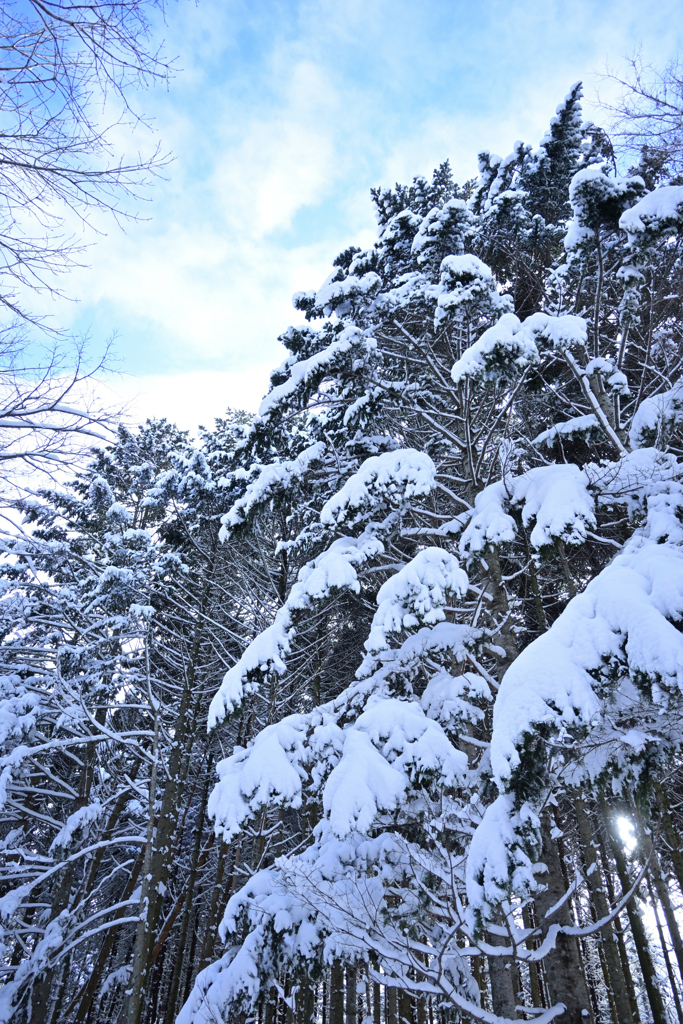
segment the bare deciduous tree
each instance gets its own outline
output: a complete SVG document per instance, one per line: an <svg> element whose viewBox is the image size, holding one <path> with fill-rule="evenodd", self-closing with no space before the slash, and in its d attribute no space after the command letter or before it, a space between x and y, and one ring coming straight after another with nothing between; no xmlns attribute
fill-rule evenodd
<svg viewBox="0 0 683 1024"><path fill-rule="evenodd" d="M636 52L628 61L628 71L622 76L608 69L603 76L604 81L621 86L621 93L614 102L603 102L603 106L612 116L613 138L628 152L638 152L645 148L649 156L648 163L656 175L658 164L660 174L665 163L678 174L683 170L683 63L678 56L660 68L645 63L640 52ZM654 179L650 184L654 186L658 182Z"/></svg>
<svg viewBox="0 0 683 1024"><path fill-rule="evenodd" d="M108 344L100 357L89 362L85 339L69 345L54 343L42 347L34 344L14 324L0 334L0 479L19 484L21 477L38 472L53 477L98 442L111 440L114 433L112 414L95 383L98 372L105 367L110 349Z"/></svg>
<svg viewBox="0 0 683 1024"><path fill-rule="evenodd" d="M97 228L92 215L103 211L118 219L135 216L133 201L165 162L157 147L149 156L127 159L117 151L113 130L138 124L144 119L130 104L130 92L168 79L171 68L153 39L153 17L163 18L164 0L89 0L85 4L63 0L8 0L0 5L0 314L0 396L0 477L15 479L18 465L31 471L53 469L71 460L88 444L105 437L112 414L93 398L92 378L105 367L106 355L88 362L82 342L65 343L61 337L35 347L25 329L29 324L59 335L26 301L31 291L60 295L56 277L82 262L84 245L73 236L72 224L79 222Z"/></svg>
<svg viewBox="0 0 683 1024"><path fill-rule="evenodd" d="M54 289L53 274L68 270L78 259L82 247L64 235L64 220L70 210L86 221L95 210L107 210L117 216L126 216L125 200L136 195L163 162L157 150L151 157L128 160L115 152L111 128L142 120L129 104L130 87L143 87L168 77L171 67L151 41L150 13L163 10L163 0L94 0L85 4L45 0L8 0L0 8L0 197L0 301L11 313L34 319L17 300L17 288Z"/></svg>

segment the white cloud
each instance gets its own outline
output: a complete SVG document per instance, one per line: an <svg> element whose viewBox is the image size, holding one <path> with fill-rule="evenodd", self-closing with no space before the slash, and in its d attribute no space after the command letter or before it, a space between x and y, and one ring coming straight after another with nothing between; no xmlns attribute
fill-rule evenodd
<svg viewBox="0 0 683 1024"><path fill-rule="evenodd" d="M676 47L679 3L666 0L653 9L633 0L567 4L552 0L510 5L499 0L483 0L477 7L461 0L345 0L300 0L280 4L274 0L201 0L200 4L169 8L170 47L178 46L182 71L167 96L157 92L148 99L163 141L177 153L167 179L155 187L151 222L132 226L125 236L113 229L93 250L93 270L72 275L71 288L83 300L76 317L71 306L63 313L82 328L92 321L96 340L120 328L120 348L127 370L142 374L149 411L183 418L220 414L226 404L257 406L271 367L283 358L275 337L299 316L290 307L291 292L320 285L336 252L352 243L369 244L374 231L368 187L427 174L448 155L460 180L476 172L476 154L483 147L506 154L517 137L537 143L557 103L579 76L594 90L590 73L608 57L615 63L642 41L646 52L662 60Z"/></svg>
<svg viewBox="0 0 683 1024"><path fill-rule="evenodd" d="M259 367L248 371L226 373L203 371L174 375L163 374L121 378L109 384L110 391L126 405L125 419L132 424L141 423L148 418L166 418L184 429L194 431L199 424L211 427L216 417L223 416L227 408L242 409L252 412L257 412L260 401L268 386L268 369Z"/></svg>

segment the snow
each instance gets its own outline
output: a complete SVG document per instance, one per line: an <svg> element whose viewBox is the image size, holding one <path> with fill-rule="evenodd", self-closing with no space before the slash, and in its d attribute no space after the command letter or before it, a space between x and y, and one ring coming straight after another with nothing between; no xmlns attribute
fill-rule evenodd
<svg viewBox="0 0 683 1024"><path fill-rule="evenodd" d="M489 704L492 699L490 687L481 676L473 672L468 672L454 677L445 668L434 674L428 683L421 697L421 704L427 716L440 722L444 727L457 728L463 723L478 723L483 721L486 713L472 701L478 701Z"/></svg>
<svg viewBox="0 0 683 1024"><path fill-rule="evenodd" d="M436 329L447 314L467 311L472 317L478 312L502 311L510 308L509 297L499 295L491 269L477 257L471 254L448 255L441 261L439 291L434 321Z"/></svg>
<svg viewBox="0 0 683 1024"><path fill-rule="evenodd" d="M428 260L430 247L437 241L440 235L450 227L460 227L460 234L469 223L471 219L466 202L460 199L450 199L440 208L435 206L424 218L413 240L411 250L420 265Z"/></svg>
<svg viewBox="0 0 683 1024"><path fill-rule="evenodd" d="M237 952L232 947L217 961L201 971L197 977L189 998L180 1011L176 1019L176 1024L214 1024L228 1019L235 1004L242 998L250 998L251 1004L256 1004L260 993L261 983L259 967L260 961L259 932L255 931L249 934Z"/></svg>
<svg viewBox="0 0 683 1024"><path fill-rule="evenodd" d="M555 317L539 312L533 314L522 323L514 313L506 313L491 327L486 330L474 344L467 349L451 370L452 379L456 384L468 377L479 380L491 380L536 364L540 361L540 349L547 347L561 349L576 345L584 346L587 336L587 325L583 318L569 314Z"/></svg>
<svg viewBox="0 0 683 1024"><path fill-rule="evenodd" d="M459 255L448 255L442 261L440 267L442 284L451 283L449 284L460 283L465 284L478 279L485 282L493 283L494 279L492 271L483 261L473 254L463 254Z"/></svg>
<svg viewBox="0 0 683 1024"><path fill-rule="evenodd" d="M113 502L106 512L106 518L116 525L122 525L131 521L132 521L132 515L125 507L125 506L118 502Z"/></svg>
<svg viewBox="0 0 683 1024"><path fill-rule="evenodd" d="M402 804L408 782L403 773L390 765L372 743L369 736L362 731L352 730L345 740L343 757L340 763L332 772L325 787L323 797L323 807L333 833L342 839L352 831L368 832L377 816L379 810L392 811Z"/></svg>
<svg viewBox="0 0 683 1024"><path fill-rule="evenodd" d="M250 817L273 804L285 804L292 807L300 807L302 779L305 774L301 766L304 755L303 745L308 723L303 715L291 715L261 731L248 749L237 748L231 756L218 763L217 770L219 781L212 791L208 803L209 814L214 819L216 831L220 828L225 841L230 842Z"/></svg>
<svg viewBox="0 0 683 1024"><path fill-rule="evenodd" d="M527 803L519 810L515 809L513 795L504 793L499 795L486 809L482 820L474 832L468 851L466 870L466 885L469 904L468 913L471 929L476 929L480 921L490 919L493 908L508 897L511 889L518 893L529 893L536 889L532 860L529 854L534 849L531 842L526 850L519 837L526 833L531 839L539 825L538 815Z"/></svg>
<svg viewBox="0 0 683 1024"><path fill-rule="evenodd" d="M104 980L100 988L99 993L100 999L110 991L120 985L126 985L131 977L132 969L132 965L125 965L110 973Z"/></svg>
<svg viewBox="0 0 683 1024"><path fill-rule="evenodd" d="M74 834L80 831L87 832L89 826L100 818L105 810L97 799L92 803L84 806L68 816L64 824L53 840L48 852L53 853L60 848L65 849L73 842Z"/></svg>
<svg viewBox="0 0 683 1024"><path fill-rule="evenodd" d="M682 495L674 495L668 506L670 526L665 539L660 526L668 510L661 498L653 500L645 531L636 533L626 547L567 607L548 631L526 648L509 668L502 683L495 705L491 754L493 773L503 788L521 763L519 750L526 736L541 724L557 729L595 727L621 678L633 681L637 687L656 684L657 690L680 692L683 688L683 636L675 624L683 614L683 551L679 546L682 528L676 523L673 505L679 508Z"/></svg>
<svg viewBox="0 0 683 1024"><path fill-rule="evenodd" d="M610 394L617 394L627 397L630 393L626 376L615 364L611 358L597 357L589 361L586 365L583 372L590 377L598 372L604 379Z"/></svg>
<svg viewBox="0 0 683 1024"><path fill-rule="evenodd" d="M577 436L584 436L588 439L595 432L601 431L596 416L592 414L578 416L554 425L538 435L532 442L535 446L540 446L545 443L548 448L552 448L557 438L566 437L570 439Z"/></svg>
<svg viewBox="0 0 683 1024"><path fill-rule="evenodd" d="M453 381L457 384L466 378L491 380L508 372L520 370L539 361L538 351L534 342L521 329L521 324L516 314L506 313L475 342L452 367L451 374Z"/></svg>
<svg viewBox="0 0 683 1024"><path fill-rule="evenodd" d="M111 506L115 501L115 496L108 482L102 477L98 475L93 478L88 491L88 499L90 503L96 506L103 505Z"/></svg>
<svg viewBox="0 0 683 1024"><path fill-rule="evenodd" d="M678 529L678 520L675 513L675 503L677 499L678 482L683 474L683 467L673 454L662 452L654 448L641 448L629 453L616 462L591 463L585 466L584 470L599 504L609 507L616 503L625 505L628 517L647 515L648 533L650 537L673 537Z"/></svg>
<svg viewBox="0 0 683 1024"><path fill-rule="evenodd" d="M9 741L20 739L24 736L28 736L36 726L40 710L40 698L38 694L24 689L25 685L17 675L2 675L0 679L0 746L5 746Z"/></svg>
<svg viewBox="0 0 683 1024"><path fill-rule="evenodd" d="M667 430L683 421L683 382L679 381L674 387L642 401L632 420L629 435L630 443L633 448L647 447L651 445L661 447L666 435Z"/></svg>
<svg viewBox="0 0 683 1024"><path fill-rule="evenodd" d="M415 497L429 494L435 485L435 469L433 460L425 453L409 448L387 452L368 458L354 475L347 480L341 490L326 502L319 517L323 524L329 526L354 525L367 511L376 507L378 502L390 499L393 504L402 504Z"/></svg>
<svg viewBox="0 0 683 1024"><path fill-rule="evenodd" d="M222 518L221 540L226 541L230 536L230 530L244 523L253 508L276 494L285 491L297 480L305 476L312 464L322 458L325 450L325 442L316 442L300 453L295 459L267 465L263 467L253 467L258 473L256 479L248 485L244 494Z"/></svg>
<svg viewBox="0 0 683 1024"><path fill-rule="evenodd" d="M315 304L327 317L335 310L342 312L350 309L352 300L360 298L368 298L377 292L381 284L381 279L376 273L371 271L360 277L351 275L341 280L337 279L340 271L336 270L328 279L315 295Z"/></svg>
<svg viewBox="0 0 683 1024"><path fill-rule="evenodd" d="M388 647L387 634L394 633L423 624L434 624L445 619L444 608L449 594L462 598L467 589L468 577L454 556L440 548L426 548L419 552L412 561L393 576L381 587L377 596L378 609L374 616L368 640L365 645L367 650L374 652Z"/></svg>
<svg viewBox="0 0 683 1024"><path fill-rule="evenodd" d="M486 487L477 495L473 512L460 540L460 551L465 557L484 551L487 547L512 542L516 536L516 522L504 507L521 508L523 525L528 526L535 520L530 536L531 545L538 550L550 545L559 539L570 545L582 544L586 538L587 528L595 528L594 498L591 492L592 481L583 470L572 464L558 464L541 467L536 467L517 477L509 477Z"/></svg>
<svg viewBox="0 0 683 1024"><path fill-rule="evenodd" d="M32 975L41 973L50 962L51 954L63 944L64 938L63 929L69 918L69 912L64 910L53 920L49 922L42 935L36 941L29 956L21 961L11 980L6 981L0 991L0 1022L6 1024L17 1019L17 1004L19 995Z"/></svg>
<svg viewBox="0 0 683 1024"><path fill-rule="evenodd" d="M436 301L441 294L443 288L438 284L432 283L424 273L418 272L408 272L398 277L393 287L378 296L375 303L375 309L386 313L393 308L405 308L409 303L421 300Z"/></svg>
<svg viewBox="0 0 683 1024"><path fill-rule="evenodd" d="M644 191L645 187L642 178L636 176L628 177L609 177L603 163L580 169L573 177L569 189L569 197L574 215L569 224L564 241L565 249L569 252L577 249L594 238L596 227L604 216L609 217L612 210L620 204L625 205L635 197L639 191Z"/></svg>
<svg viewBox="0 0 683 1024"><path fill-rule="evenodd" d="M540 312L536 312L527 318L522 325L523 331L532 337L540 349L547 347L558 350L574 346L582 347L586 344L588 328L584 318L571 314L555 316Z"/></svg>
<svg viewBox="0 0 683 1024"><path fill-rule="evenodd" d="M338 700L351 705L358 698L364 700L370 691L383 691L384 684L396 678L406 687L414 674L420 670L423 659L437 660L441 655L446 655L449 661L464 662L481 638L481 631L468 625L443 621L432 627L423 627L405 639L398 649L383 649L366 656L356 674L358 683L350 687Z"/></svg>
<svg viewBox="0 0 683 1024"><path fill-rule="evenodd" d="M263 729L246 748L236 748L233 754L219 762L217 769L219 780L209 798L208 809L216 830L228 843L236 836L247 821L263 810L275 806L301 807L303 786L309 776L317 787L340 759L344 745L344 735L328 705L307 714L293 714Z"/></svg>
<svg viewBox="0 0 683 1024"><path fill-rule="evenodd" d="M441 726L435 721L427 717L417 702L383 698L372 704L346 732L342 759L330 774L323 792L323 807L332 832L341 839L353 832L368 833L380 812L391 812L401 805L410 782L414 783L423 775L438 772L440 784L450 786L462 781L467 768L466 756L452 746Z"/></svg>
<svg viewBox="0 0 683 1024"><path fill-rule="evenodd" d="M450 717L459 699L459 711L471 721L478 716L461 698L466 691L483 697L489 690L473 673L446 692L444 679L427 697L427 711L417 702L376 696L352 725L342 732L336 718L346 712L345 702L319 708L308 715L291 715L261 731L247 749L240 748L218 764L219 780L209 799L209 812L225 840L229 842L252 816L275 803L297 808L302 803L302 787L309 773L318 786L331 771L323 789L323 805L331 827L337 836L369 828L379 811L392 811L403 798L409 782L423 773L439 771L441 778L452 782L466 770L466 757L452 747L437 719L448 699ZM454 556L438 548L424 549L380 588L371 641L374 632L386 648L386 633L426 622L438 624L435 630L420 629L408 652L405 643L398 654L413 660L429 649L449 648L457 653L472 630L443 622L443 608L450 593L463 596L469 582ZM265 656L276 672L283 663L284 645L272 651L270 634L277 622L258 637L227 676L212 705L210 723L214 724L233 708L249 666L261 667ZM332 585L324 568L332 551L342 552L343 584L352 588L357 581L349 558L348 539L343 539L303 569L286 608L304 608ZM281 630L288 620L282 615L280 638L289 639Z"/></svg>
<svg viewBox="0 0 683 1024"><path fill-rule="evenodd" d="M209 799L209 812L226 842L231 840L252 816L271 805L301 806L303 785L322 787L322 803L328 825L337 837L370 829L378 814L393 812L405 798L407 789L422 777L436 775L442 784L455 785L467 769L467 757L450 744L439 718L477 721L482 715L467 699L491 699L485 682L472 672L456 680L442 672L425 695L424 706L414 700L400 700L382 693L381 675L372 677L370 664L357 674L369 681L369 688L360 683L365 710L353 721L353 693L346 692L339 699L306 715L294 714L262 730L247 749L240 748L218 764L219 780ZM463 595L468 585L467 577L452 554L435 548L423 550L380 589L374 631L382 630L382 643L386 647L385 633L428 621L436 624L432 630L424 626L397 650L395 666L401 673L430 651L432 658L441 649L460 659L479 633L469 627L443 622L443 608L449 593ZM310 599L310 583L321 565L310 564L301 605ZM215 711L217 717L226 706L226 693ZM338 725L341 719L348 723L343 729ZM256 638L257 654L262 655Z"/></svg>
<svg viewBox="0 0 683 1024"><path fill-rule="evenodd" d="M226 674L210 705L208 719L208 730L212 730L241 704L245 692L254 692L270 670L280 675L286 671L285 659L291 648L290 643L293 636L295 613L310 607L334 590L348 589L356 593L360 588L355 567L384 551L382 543L370 533L364 533L358 538L343 537L333 542L329 548L302 568L286 602L278 611L272 625L259 634L247 647L238 661ZM258 672L258 681L252 678Z"/></svg>
<svg viewBox="0 0 683 1024"><path fill-rule="evenodd" d="M502 480L489 485L477 494L473 511L461 538L459 548L461 554L467 556L483 551L489 546L494 547L500 544L514 541L517 530L515 520L503 509L508 496Z"/></svg>
<svg viewBox="0 0 683 1024"><path fill-rule="evenodd" d="M292 886L287 886L280 872L275 867L256 872L241 889L230 898L219 930L222 941L228 942L228 948L219 960L199 973L189 998L177 1016L177 1024L212 1024L230 1019L241 1009L248 1018L262 995L264 975L276 979L281 962L311 961L319 951L324 935L314 907L298 897ZM247 933L245 941L241 942L242 931Z"/></svg>
<svg viewBox="0 0 683 1024"><path fill-rule="evenodd" d="M384 228L380 233L380 240L387 247L391 247L392 243L400 242L406 238L414 235L418 231L423 218L420 215L409 209L405 209L400 211L390 218Z"/></svg>
<svg viewBox="0 0 683 1024"><path fill-rule="evenodd" d="M292 715L264 729L246 749L240 748L218 764L219 781L210 796L208 808L216 829L228 843L255 814L274 805L301 807L303 786L310 775L315 787L322 786L322 805L331 831L341 839L351 832L368 832L380 813L393 811L404 801L408 787L436 774L440 786L460 784L467 769L467 757L451 744L435 714L427 715L418 702L380 696L369 702L358 718L342 730L335 719L344 713L343 707L330 714L330 704L307 715ZM485 690L473 675L465 689L482 695ZM438 699L433 691L428 703L433 712Z"/></svg>
<svg viewBox="0 0 683 1024"><path fill-rule="evenodd" d="M651 236L663 230L679 230L683 225L683 185L666 185L658 188L644 196L634 206L622 213L619 222L620 228L626 232L630 243L638 242L644 235Z"/></svg>
<svg viewBox="0 0 683 1024"><path fill-rule="evenodd" d="M523 504L522 519L525 526L536 520L530 535L531 545L538 550L553 544L557 538L570 545L579 545L585 542L588 528L595 528L594 498L588 490L589 482L583 471L573 464L559 464L534 468L515 480L512 500L515 505Z"/></svg>
<svg viewBox="0 0 683 1024"><path fill-rule="evenodd" d="M294 396L298 389L311 381L319 372L331 369L338 358L347 354L352 348L365 346L366 341L360 329L352 325L345 328L336 340L321 351L292 365L290 379L273 388L263 400L259 409L259 415L263 417L268 416L282 403Z"/></svg>

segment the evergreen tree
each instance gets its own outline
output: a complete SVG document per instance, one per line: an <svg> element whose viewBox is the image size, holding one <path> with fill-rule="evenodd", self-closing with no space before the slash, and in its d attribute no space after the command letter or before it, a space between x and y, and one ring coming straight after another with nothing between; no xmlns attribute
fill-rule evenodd
<svg viewBox="0 0 683 1024"><path fill-rule="evenodd" d="M536 1020L617 1024L670 1021L683 977L680 733L681 653L681 238L683 189L646 155L628 176L617 175L607 136L580 116L580 86L574 86L537 149L518 142L507 159L482 154L480 181L457 187L446 162L427 180L372 193L380 222L375 245L341 252L323 286L293 297L307 321L280 336L287 353L255 418L231 412L194 442L164 422L120 434L70 487L25 502L22 533L6 535L2 625L2 970L0 1019L76 1022L317 1024ZM631 822L633 843L624 846L618 818Z"/></svg>
<svg viewBox="0 0 683 1024"><path fill-rule="evenodd" d="M590 880L600 864L587 858L594 823L577 795L609 778L619 793L640 793L630 691L621 691L616 662L605 662L611 690L601 738L594 687L570 722L558 696L535 718L534 676L527 668L571 628L569 648L581 655L581 590L610 593L611 554L648 560L645 536L671 567L665 543L677 543L663 510L675 507L677 458L641 445L677 426L675 381L656 382L642 344L656 330L642 284L673 279L669 237L678 230L678 194L646 196L641 177L616 178L602 162L604 139L593 126L582 126L577 85L561 107L538 151L519 143L507 160L487 157L469 203L442 194L431 208L426 181L374 194L381 234L373 249L344 259L321 289L294 297L310 321L323 321L280 370L254 429L252 445L271 425L303 414L317 446L303 449L294 462L264 466L225 518L228 527L272 495L272 479L293 496L319 486L306 524L287 547L310 555L268 629L251 643L213 700L211 726L235 713L246 695L289 676L289 660L309 622L347 593L378 609L366 626L365 654L343 691L312 711L275 722L222 763L209 811L227 839L280 804L302 823L227 907L223 934L237 939L217 964L202 973L180 1019L186 1024L234 1012L275 1014L278 991L306 992L340 962L409 999L433 998L446 1014L514 1018L519 999L544 1011L538 1019L585 1020L613 1010L620 1022L639 1015L631 969L613 930L630 889L611 907ZM649 623L676 621L677 598L667 590L669 603L651 620L646 602L628 614ZM642 980L655 1014L659 990L639 935ZM564 841L578 854L585 881L567 888ZM666 716L658 716L659 764L677 750ZM565 809L568 839L562 841L552 805ZM428 734L429 769L412 747ZM584 670L597 671L611 649L602 647ZM477 986L475 969L486 957L488 978ZM539 884L538 860L545 863L545 884ZM338 472L320 477L326 463Z"/></svg>

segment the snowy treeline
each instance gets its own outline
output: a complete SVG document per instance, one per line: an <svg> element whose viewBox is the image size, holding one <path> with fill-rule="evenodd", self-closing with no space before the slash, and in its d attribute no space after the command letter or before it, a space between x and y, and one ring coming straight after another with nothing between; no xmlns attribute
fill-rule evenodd
<svg viewBox="0 0 683 1024"><path fill-rule="evenodd" d="M72 483L23 502L23 526L4 535L0 696L1 1020L35 1024L221 1024L454 1024L458 1021L558 1020L567 1024L683 1024L682 846L683 640L683 307L683 189L650 150L626 176L616 175L605 133L583 120L576 85L536 149L518 142L505 160L482 152L479 179L457 187L446 162L427 180L372 193L380 228L374 247L343 251L322 287L293 297L306 322L281 335L287 354L256 417L231 413L196 442L163 421L120 434Z"/></svg>

